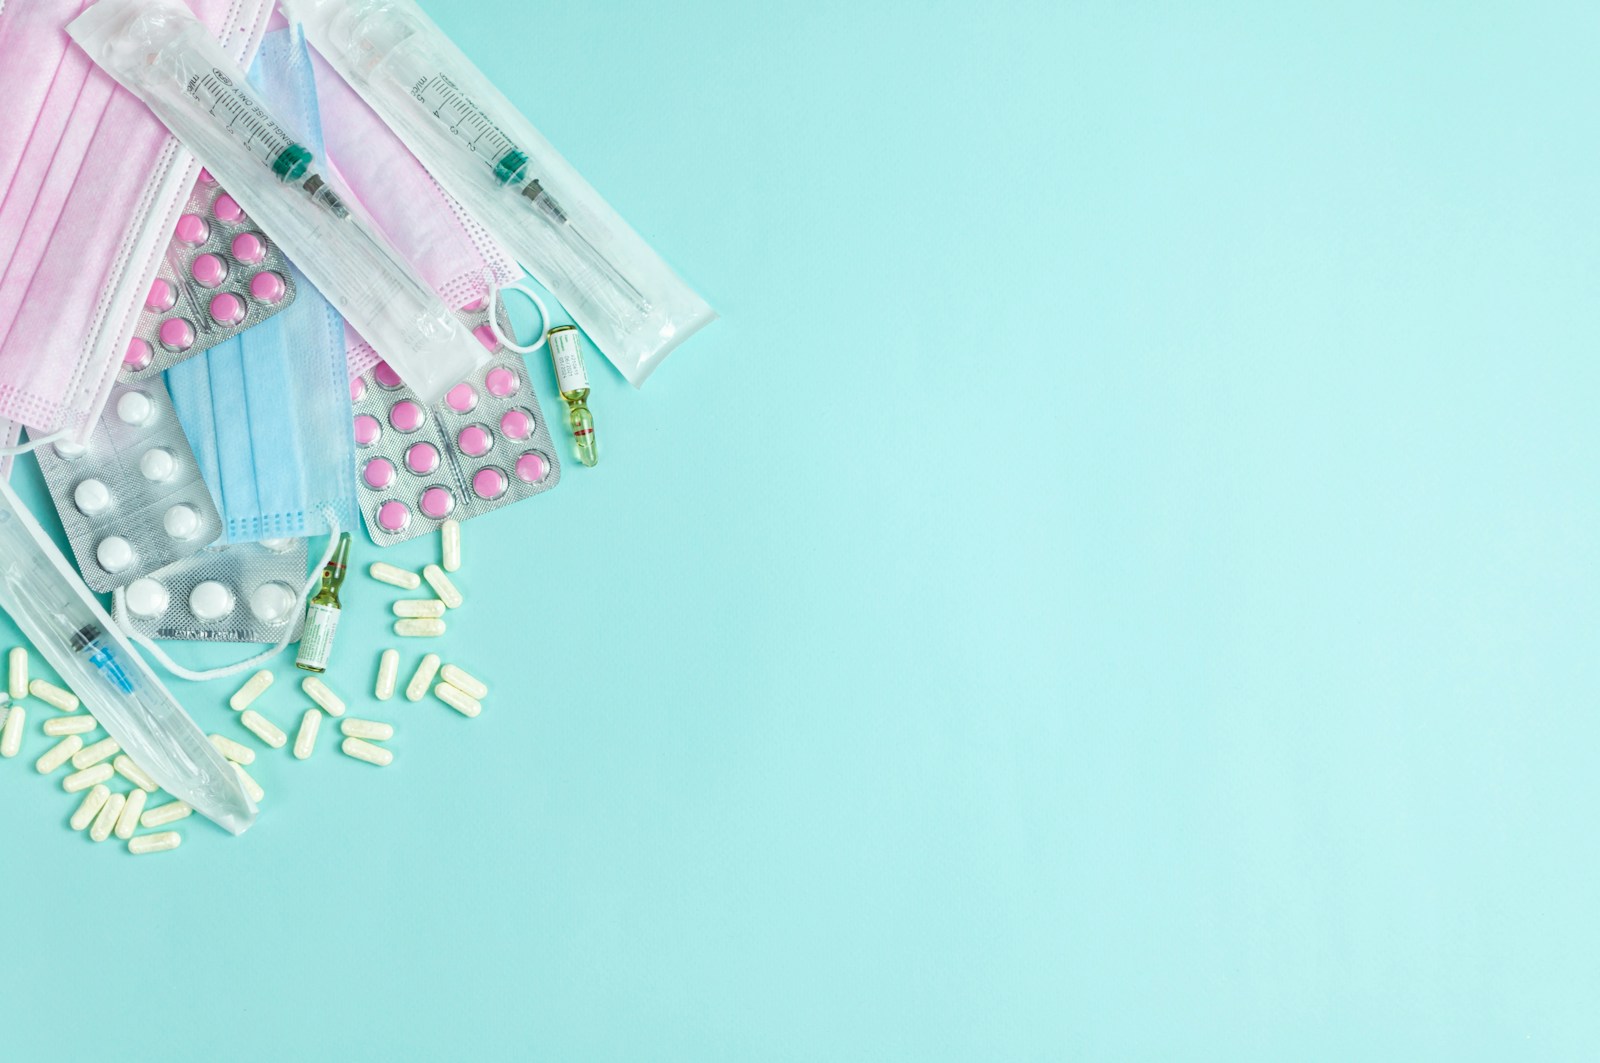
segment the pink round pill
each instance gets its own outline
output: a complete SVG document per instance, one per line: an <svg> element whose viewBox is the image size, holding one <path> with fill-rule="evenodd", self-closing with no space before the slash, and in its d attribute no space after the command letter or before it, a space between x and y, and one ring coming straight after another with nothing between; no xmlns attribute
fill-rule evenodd
<svg viewBox="0 0 1600 1063"><path fill-rule="evenodd" d="M363 447L372 445L381 437L382 431L381 425L376 418L368 414L359 414L354 419L355 442Z"/></svg>
<svg viewBox="0 0 1600 1063"><path fill-rule="evenodd" d="M533 432L533 420L527 411L520 409L513 409L505 413L500 420L500 429L502 434L513 440L524 440Z"/></svg>
<svg viewBox="0 0 1600 1063"><path fill-rule="evenodd" d="M548 471L548 464L546 460L541 454L534 452L528 452L521 455L515 464L515 472L519 479L530 484L538 483L544 479Z"/></svg>
<svg viewBox="0 0 1600 1063"><path fill-rule="evenodd" d="M166 280L158 277L152 284L147 297L145 305L148 310L159 312L168 310L175 304L176 296L173 286Z"/></svg>
<svg viewBox="0 0 1600 1063"><path fill-rule="evenodd" d="M236 222L244 216L243 210L230 194L222 193L214 202L213 209L215 216L223 221Z"/></svg>
<svg viewBox="0 0 1600 1063"><path fill-rule="evenodd" d="M469 412L476 407L478 400L477 390L467 383L460 383L453 388L446 394L446 401L450 408L461 413Z"/></svg>
<svg viewBox="0 0 1600 1063"><path fill-rule="evenodd" d="M424 412L418 404L409 400L403 400L398 402L391 408L389 418L391 425L401 432L411 432L420 427L424 419Z"/></svg>
<svg viewBox="0 0 1600 1063"><path fill-rule="evenodd" d="M153 351L148 342L139 337L134 337L130 342L126 351L123 364L125 369L135 372L143 370L151 364L153 357Z"/></svg>
<svg viewBox="0 0 1600 1063"><path fill-rule="evenodd" d="M440 461L440 456L436 447L426 442L420 442L413 445L406 451L405 458L406 466L412 472L418 475L429 475L438 468Z"/></svg>
<svg viewBox="0 0 1600 1063"><path fill-rule="evenodd" d="M199 176L200 181L207 184L215 183L215 178L206 167L201 169Z"/></svg>
<svg viewBox="0 0 1600 1063"><path fill-rule="evenodd" d="M492 352L498 347L498 341L491 327L487 324L479 326L473 330L473 334L486 349Z"/></svg>
<svg viewBox="0 0 1600 1063"><path fill-rule="evenodd" d="M360 401L365 396L367 389L366 383L364 377L358 377L350 380L350 393L352 402Z"/></svg>
<svg viewBox="0 0 1600 1063"><path fill-rule="evenodd" d="M391 532L398 532L404 529L409 525L411 518L410 510L403 503L391 500L380 505L377 512L377 522L382 529Z"/></svg>
<svg viewBox="0 0 1600 1063"><path fill-rule="evenodd" d="M384 458L375 458L367 463L363 471L363 478L367 485L374 489L383 489L392 484L396 476L396 471L392 462Z"/></svg>
<svg viewBox="0 0 1600 1063"><path fill-rule="evenodd" d="M449 515L455 507L455 499L451 492L444 487L433 486L424 491L419 501L419 508L428 516L434 519L441 519Z"/></svg>
<svg viewBox="0 0 1600 1063"><path fill-rule="evenodd" d="M479 425L471 425L461 431L458 438L458 445L462 452L471 457L481 457L491 449L492 443L492 438L487 430Z"/></svg>
<svg viewBox="0 0 1600 1063"><path fill-rule="evenodd" d="M159 329L159 339L166 348L176 351L186 350L194 344L194 330L190 323L183 318L173 317L164 321Z"/></svg>
<svg viewBox="0 0 1600 1063"><path fill-rule="evenodd" d="M227 267L221 258L215 254L207 253L197 257L191 265L191 273L196 282L207 288L215 288L227 276Z"/></svg>
<svg viewBox="0 0 1600 1063"><path fill-rule="evenodd" d="M210 302L209 311L214 320L225 326L237 325L246 317L246 307L242 299L231 293L223 293L214 297Z"/></svg>
<svg viewBox="0 0 1600 1063"><path fill-rule="evenodd" d="M495 500L505 493L508 486L508 480L506 476L499 468L487 467L478 471L474 476L472 482L474 493L484 500Z"/></svg>
<svg viewBox="0 0 1600 1063"><path fill-rule="evenodd" d="M402 385L402 381L397 372L385 362L380 361L374 369L373 374L375 381L381 386L388 389L398 388Z"/></svg>
<svg viewBox="0 0 1600 1063"><path fill-rule="evenodd" d="M487 296L481 296L462 306L460 310L470 313L475 313L483 310L487 305L488 301Z"/></svg>
<svg viewBox="0 0 1600 1063"><path fill-rule="evenodd" d="M251 264L261 261L265 254L265 245L260 236L250 232L236 234L230 245L232 256L240 262Z"/></svg>
<svg viewBox="0 0 1600 1063"><path fill-rule="evenodd" d="M275 303L281 299L285 293L286 287L282 278L276 273L269 271L265 271L255 274L250 283L250 291L253 297L266 303Z"/></svg>
<svg viewBox="0 0 1600 1063"><path fill-rule="evenodd" d="M487 375L485 383L490 394L499 397L507 397L515 394L519 389L519 383L516 374L511 370L502 366L492 369Z"/></svg>
<svg viewBox="0 0 1600 1063"><path fill-rule="evenodd" d="M198 245L204 243L209 235L209 227L205 220L198 215L190 213L181 216L176 226L175 233L176 237L180 242L190 245Z"/></svg>

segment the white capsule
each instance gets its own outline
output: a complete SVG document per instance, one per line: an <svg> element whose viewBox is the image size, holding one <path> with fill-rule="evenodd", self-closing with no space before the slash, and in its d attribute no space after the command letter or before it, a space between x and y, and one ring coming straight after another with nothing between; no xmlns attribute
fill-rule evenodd
<svg viewBox="0 0 1600 1063"><path fill-rule="evenodd" d="M342 742L341 749L347 755L377 766L386 766L393 762L393 752L359 738L347 737Z"/></svg>
<svg viewBox="0 0 1600 1063"><path fill-rule="evenodd" d="M78 735L68 735L36 760L36 770L42 774L49 774L62 766L83 747L83 739Z"/></svg>
<svg viewBox="0 0 1600 1063"><path fill-rule="evenodd" d="M92 715L85 713L56 717L47 720L43 725L43 733L48 736L81 735L94 730L98 727L98 722Z"/></svg>
<svg viewBox="0 0 1600 1063"><path fill-rule="evenodd" d="M437 654L429 653L421 661L405 692L408 700L414 702L420 701L427 693L440 667L440 659Z"/></svg>
<svg viewBox="0 0 1600 1063"><path fill-rule="evenodd" d="M331 716L338 717L344 714L346 707L345 702L337 695L318 677L312 676L304 679L302 683L302 689L315 703Z"/></svg>
<svg viewBox="0 0 1600 1063"><path fill-rule="evenodd" d="M442 568L447 572L456 572L461 567L461 529L459 521L453 518L445 521L441 527L442 549Z"/></svg>
<svg viewBox="0 0 1600 1063"><path fill-rule="evenodd" d="M31 696L55 708L68 713L75 712L80 706L80 701L74 694L43 679L33 679L28 686L28 691Z"/></svg>
<svg viewBox="0 0 1600 1063"><path fill-rule="evenodd" d="M27 696L29 683L29 660L27 648L17 647L10 651L8 661L8 694L12 700L17 701Z"/></svg>
<svg viewBox="0 0 1600 1063"><path fill-rule="evenodd" d="M406 590L415 590L421 585L421 578L414 572L405 570L383 562L374 562L369 569L369 574L378 581Z"/></svg>
<svg viewBox="0 0 1600 1063"><path fill-rule="evenodd" d="M121 812L126 803L126 795L113 792L102 806L92 822L90 837L93 842L103 842L111 836Z"/></svg>
<svg viewBox="0 0 1600 1063"><path fill-rule="evenodd" d="M444 602L438 599L404 599L395 602L393 606L394 615L399 618L438 618L444 616L446 608Z"/></svg>
<svg viewBox="0 0 1600 1063"><path fill-rule="evenodd" d="M369 740L384 741L393 737L394 729L392 725L383 722L352 718L346 718L341 725L341 731L346 736Z"/></svg>
<svg viewBox="0 0 1600 1063"><path fill-rule="evenodd" d="M15 757L20 751L26 712L22 705L12 705L9 710L3 726L0 726L0 757L8 758Z"/></svg>
<svg viewBox="0 0 1600 1063"><path fill-rule="evenodd" d="M131 838L128 843L128 851L134 855L170 851L181 846L181 835L175 831L166 831Z"/></svg>
<svg viewBox="0 0 1600 1063"><path fill-rule="evenodd" d="M462 669L452 664L445 664L441 669L440 678L474 698L479 699L485 698L488 693L487 685Z"/></svg>
<svg viewBox="0 0 1600 1063"><path fill-rule="evenodd" d="M72 763L75 769L84 769L113 757L121 751L120 745L113 738L106 738L87 746L72 757Z"/></svg>
<svg viewBox="0 0 1600 1063"><path fill-rule="evenodd" d="M313 753L323 716L319 709L313 707L305 710L296 738L292 754L298 759L305 760Z"/></svg>
<svg viewBox="0 0 1600 1063"><path fill-rule="evenodd" d="M119 815L114 828L114 833L119 839L126 840L132 838L144 810L148 795L143 789L136 789L128 794L123 808Z"/></svg>
<svg viewBox="0 0 1600 1063"><path fill-rule="evenodd" d="M108 782L114 775L112 764L101 763L69 774L63 781L63 787L66 792L79 792L98 784Z"/></svg>
<svg viewBox="0 0 1600 1063"><path fill-rule="evenodd" d="M275 678L272 672L264 669L256 673L230 698L229 705L235 711L242 711L250 707L257 698L271 686Z"/></svg>
<svg viewBox="0 0 1600 1063"><path fill-rule="evenodd" d="M402 637L437 637L443 635L446 630L446 623L443 619L421 618L399 620L395 623L394 630L395 634Z"/></svg>
<svg viewBox="0 0 1600 1063"><path fill-rule="evenodd" d="M435 696L467 717L476 717L481 713L482 707L479 701L453 685L441 682L434 689Z"/></svg>
<svg viewBox="0 0 1600 1063"><path fill-rule="evenodd" d="M233 766L246 793L252 802L258 803L264 798L264 791L253 777L249 775L241 765L235 763Z"/></svg>
<svg viewBox="0 0 1600 1063"><path fill-rule="evenodd" d="M387 649L381 656L375 692L376 699L382 701L389 700L393 695L396 688L399 662L399 652L393 649Z"/></svg>
<svg viewBox="0 0 1600 1063"><path fill-rule="evenodd" d="M147 809L140 818L140 825L147 829L178 821L192 814L193 808L183 801L176 800L156 807Z"/></svg>
<svg viewBox="0 0 1600 1063"><path fill-rule="evenodd" d="M439 566L430 564L423 569L423 576L433 588L438 598L442 600L448 607L453 609L461 607L464 601L462 594Z"/></svg>
<svg viewBox="0 0 1600 1063"><path fill-rule="evenodd" d="M255 751L231 739L219 734L212 734L207 737L213 745L224 758L234 763L241 764L252 764L256 756Z"/></svg>
<svg viewBox="0 0 1600 1063"><path fill-rule="evenodd" d="M88 791L79 807L74 813L69 822L72 829L76 831L82 831L90 825L110 797L111 792L104 784L94 786Z"/></svg>
<svg viewBox="0 0 1600 1063"><path fill-rule="evenodd" d="M240 722L263 742L273 748L281 748L287 743L287 736L283 731L270 721L252 709L243 711L240 717Z"/></svg>
<svg viewBox="0 0 1600 1063"><path fill-rule="evenodd" d="M154 792L159 789L158 785L147 772L127 755L119 755L113 763L114 771L146 792Z"/></svg>

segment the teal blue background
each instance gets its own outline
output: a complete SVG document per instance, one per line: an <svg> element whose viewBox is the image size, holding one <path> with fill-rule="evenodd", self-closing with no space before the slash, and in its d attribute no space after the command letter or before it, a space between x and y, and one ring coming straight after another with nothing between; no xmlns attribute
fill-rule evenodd
<svg viewBox="0 0 1600 1063"><path fill-rule="evenodd" d="M269 792L260 825L238 841L192 819L178 853L136 860L65 830L74 801L31 771L42 737L0 769L4 1041L9 1059L82 1058L92 1046L146 1059L955 1060L1593 1059L1599 1049L1600 866L1592 854L1600 692L1595 401L1600 388L1593 6L1497 4L444 4L427 9L724 316L636 394L593 358L603 461L542 498L466 525L465 608L444 650L494 686L483 717L468 722L435 703L364 703L395 592L353 577L332 680L367 714L397 722L395 766L376 771L323 748L309 764L264 754L255 772ZM219 684L177 687L204 727L231 728ZM288 723L305 702L283 681L261 707ZM437 547L422 540L383 556L420 567Z"/></svg>

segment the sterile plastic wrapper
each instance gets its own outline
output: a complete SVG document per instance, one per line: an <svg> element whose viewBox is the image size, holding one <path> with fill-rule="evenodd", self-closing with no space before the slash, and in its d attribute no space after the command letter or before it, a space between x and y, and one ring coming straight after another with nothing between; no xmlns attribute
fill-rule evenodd
<svg viewBox="0 0 1600 1063"><path fill-rule="evenodd" d="M285 12L302 21L309 41L395 131L447 191L462 202L562 304L613 364L636 386L640 386L668 353L717 316L627 224L411 0L282 0Z"/></svg>
<svg viewBox="0 0 1600 1063"><path fill-rule="evenodd" d="M296 136L264 106L239 69L179 0L100 0L67 28L73 37L97 63L142 100L216 176L267 235L280 244L298 268L419 393L434 401L487 360L487 352L470 336L447 307L391 247L325 166L319 170L303 136Z"/></svg>

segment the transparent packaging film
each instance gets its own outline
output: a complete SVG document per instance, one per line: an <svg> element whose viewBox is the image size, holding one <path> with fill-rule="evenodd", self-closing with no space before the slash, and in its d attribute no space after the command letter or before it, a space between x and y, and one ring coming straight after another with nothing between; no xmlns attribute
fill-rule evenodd
<svg viewBox="0 0 1600 1063"><path fill-rule="evenodd" d="M298 595L306 579L308 547L306 539L274 539L210 548L135 581L116 597L114 615L124 628L153 639L274 644L286 635L291 641L298 638L305 619Z"/></svg>
<svg viewBox="0 0 1600 1063"><path fill-rule="evenodd" d="M143 100L228 189L238 203L283 250L312 284L430 403L486 361L485 352L472 341L443 302L395 252L327 168L319 168L310 150L264 107L238 68L179 0L100 0L69 26L69 32L106 71Z"/></svg>
<svg viewBox="0 0 1600 1063"><path fill-rule="evenodd" d="M667 354L717 316L627 224L411 0L284 0L283 9L304 24L308 39L398 135L445 189L457 198L558 299L601 350L632 384L639 387Z"/></svg>
<svg viewBox="0 0 1600 1063"><path fill-rule="evenodd" d="M179 219L158 274L149 291L122 366L123 377L140 378L152 376L217 345L286 308L294 301L297 285L281 251L252 221L207 171L202 171Z"/></svg>

